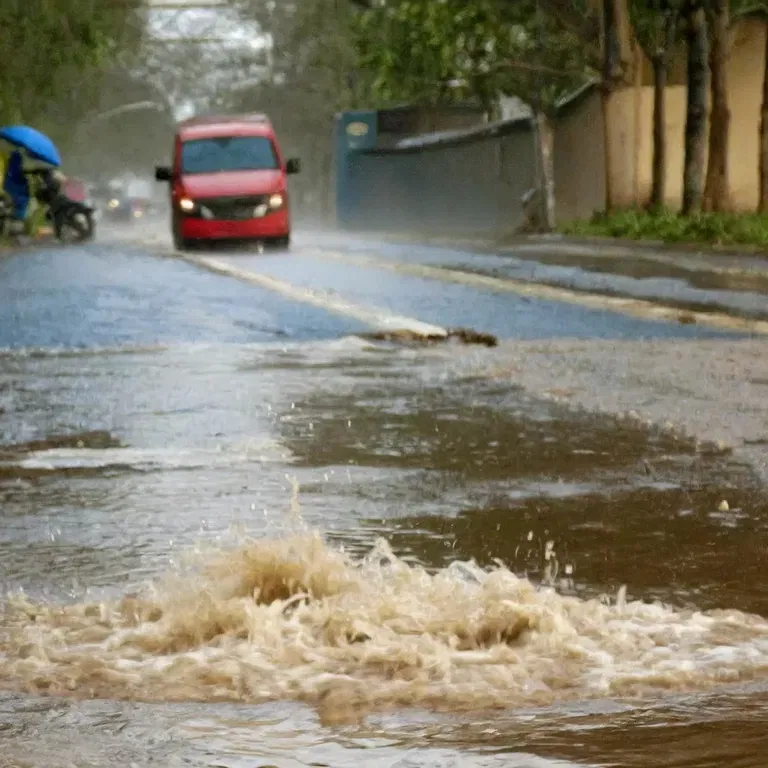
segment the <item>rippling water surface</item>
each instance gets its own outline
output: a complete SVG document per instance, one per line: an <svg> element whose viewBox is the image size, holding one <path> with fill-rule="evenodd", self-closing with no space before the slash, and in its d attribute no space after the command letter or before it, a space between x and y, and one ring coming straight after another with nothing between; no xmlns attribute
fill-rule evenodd
<svg viewBox="0 0 768 768"><path fill-rule="evenodd" d="M746 466L696 452L695 445L634 423L575 413L516 388L466 373L494 351L405 349L362 342L348 329L328 329L328 340L292 336L211 341L196 319L184 341L152 338L67 350L7 348L0 361L0 587L5 597L0 624L0 765L42 766L153 765L240 766L556 766L560 765L763 766L766 742L768 655L765 494Z"/></svg>

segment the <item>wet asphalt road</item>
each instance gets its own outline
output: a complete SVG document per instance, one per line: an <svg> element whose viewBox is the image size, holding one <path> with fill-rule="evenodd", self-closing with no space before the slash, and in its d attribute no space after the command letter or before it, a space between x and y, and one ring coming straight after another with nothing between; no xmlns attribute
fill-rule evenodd
<svg viewBox="0 0 768 768"><path fill-rule="evenodd" d="M41 347L89 347L176 342L248 343L280 338L298 341L335 338L366 329L361 323L301 303L289 301L271 291L229 279L214 279L185 263L156 259L135 246L96 245L68 250L44 250L0 262L3 298L0 304L0 348L15 349ZM697 338L736 337L731 333L697 327L632 318L620 314L525 297L496 294L469 286L447 284L326 261L305 255L299 247L295 253L215 255L230 264L284 280L293 285L329 293L392 313L447 327L462 326L508 338Z"/></svg>
<svg viewBox="0 0 768 768"><path fill-rule="evenodd" d="M647 249L605 245L593 248L554 241L495 248L478 244L434 245L380 240L361 235L341 236L331 233L314 233L305 241L308 245L342 253L364 254L377 259L405 262L566 288L577 291L652 300L683 309L706 311L720 310L755 319L768 317L768 267L764 259L722 256L715 258L677 253L654 252Z"/></svg>
<svg viewBox="0 0 768 768"><path fill-rule="evenodd" d="M470 374L468 363L497 360L502 350L442 346L406 348L365 342L354 335L371 329L361 320L125 244L104 242L83 248L45 249L0 259L0 591L30 601L20 612L7 609L0 636L0 765L64 768L110 764L220 766L384 766L731 765L759 768L766 747L768 623L739 611L768 614L764 561L768 500L750 469L721 456L701 456L692 443L646 427L571 411L515 386ZM735 338L727 334L343 265L307 253L301 242L293 254L217 254L226 262L303 288L418 321L490 332L502 338ZM237 601L288 583L312 598L281 609L280 591L255 608ZM557 590L526 592L528 581L491 582L470 563L491 568L498 557L513 573ZM192 553L204 561L203 575L166 583ZM702 618L698 610L727 609L723 617ZM325 544L306 539L308 530L323 533ZM354 710L371 711L365 724L355 721Z"/></svg>
<svg viewBox="0 0 768 768"><path fill-rule="evenodd" d="M242 344L287 339L301 341L337 338L362 329L360 325L301 304L291 303L270 292L229 279L216 279L190 265L156 258L135 248L95 245L85 248L43 250L0 260L0 349L43 348L86 348L134 345L207 343Z"/></svg>

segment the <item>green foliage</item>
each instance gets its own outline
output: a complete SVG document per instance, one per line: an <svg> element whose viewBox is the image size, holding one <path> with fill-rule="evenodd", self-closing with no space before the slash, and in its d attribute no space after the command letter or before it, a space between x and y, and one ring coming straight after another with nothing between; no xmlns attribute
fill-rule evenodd
<svg viewBox="0 0 768 768"><path fill-rule="evenodd" d="M396 0L385 5L374 7L361 15L357 28L357 39L361 69L371 74L373 91L385 104L400 101L427 103L440 103L465 97L471 88L483 99L492 72L506 54L503 36L495 34L501 25L500 9L493 0L481 0L472 4L457 0L435 3L412 0Z"/></svg>
<svg viewBox="0 0 768 768"><path fill-rule="evenodd" d="M0 8L0 122L37 122L59 96L66 97L77 85L77 81L107 65L120 50L137 42L142 32L137 13L141 0L122 0L116 2L98 0L2 0Z"/></svg>
<svg viewBox="0 0 768 768"><path fill-rule="evenodd" d="M498 86L503 92L519 96L529 103L548 112L553 112L556 105L564 98L598 75L600 64L598 37L599 21L592 14L589 3L583 0L499 0L504 6L506 24L515 31L513 39L515 44L509 47ZM570 14L564 15L558 11L566 7Z"/></svg>
<svg viewBox="0 0 768 768"><path fill-rule="evenodd" d="M768 216L755 214L717 213L700 213L690 216L683 216L673 211L663 211L657 214L635 209L606 214L597 214L590 220L580 220L568 223L559 229L564 234L665 242L670 243L703 243L715 245L744 245L768 247Z"/></svg>
<svg viewBox="0 0 768 768"><path fill-rule="evenodd" d="M662 4L649 3L648 0L628 0L628 7L632 28L638 42L647 56L652 60L659 56L667 54L681 39L682 25L677 22L683 11L685 0L668 0Z"/></svg>
<svg viewBox="0 0 768 768"><path fill-rule="evenodd" d="M533 0L443 0L437 3L418 0L388 0L361 13L355 26L355 39L360 66L378 100L385 104L402 102L436 104L473 99L489 109L500 93L515 95L537 107L550 112L561 98L594 76L597 59L596 45L588 44L579 30L563 22L559 16L544 10L544 5ZM577 18L586 18L588 12L585 0L575 0L568 5Z"/></svg>

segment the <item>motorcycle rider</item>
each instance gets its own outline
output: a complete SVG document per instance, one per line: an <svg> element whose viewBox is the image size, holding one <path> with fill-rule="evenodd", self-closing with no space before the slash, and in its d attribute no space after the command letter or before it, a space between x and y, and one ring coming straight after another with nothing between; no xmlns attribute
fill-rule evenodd
<svg viewBox="0 0 768 768"><path fill-rule="evenodd" d="M14 150L10 156L4 178L3 189L11 199L13 204L12 219L16 231L23 230L24 224L27 218L31 197L30 184L24 169L23 156L19 150Z"/></svg>
<svg viewBox="0 0 768 768"><path fill-rule="evenodd" d="M63 174L59 171L55 169L45 168L38 172L40 187L37 193L38 200L47 205L51 205L61 194L64 178Z"/></svg>
<svg viewBox="0 0 768 768"><path fill-rule="evenodd" d="M38 226L43 224L38 212L53 226L55 236L61 240L62 232L74 232L77 239L81 240L90 239L93 234L93 210L89 205L69 199L64 191L65 176L60 170L48 167L25 169L22 152L16 150L10 155L3 181L3 190L11 202L11 225L9 234L19 236L25 234L35 234ZM30 217L30 206L34 209Z"/></svg>

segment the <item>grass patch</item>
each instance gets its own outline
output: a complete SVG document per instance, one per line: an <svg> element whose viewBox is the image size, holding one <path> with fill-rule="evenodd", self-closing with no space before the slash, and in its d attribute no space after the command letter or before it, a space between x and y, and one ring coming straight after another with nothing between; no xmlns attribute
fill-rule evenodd
<svg viewBox="0 0 768 768"><path fill-rule="evenodd" d="M590 220L576 220L560 227L560 231L565 234L579 236L606 237L639 240L662 241L668 243L703 243L717 245L739 245L768 248L768 216L752 213L743 214L731 213L701 213L685 217L670 211L654 213L638 210L625 210L616 212L595 214Z"/></svg>

